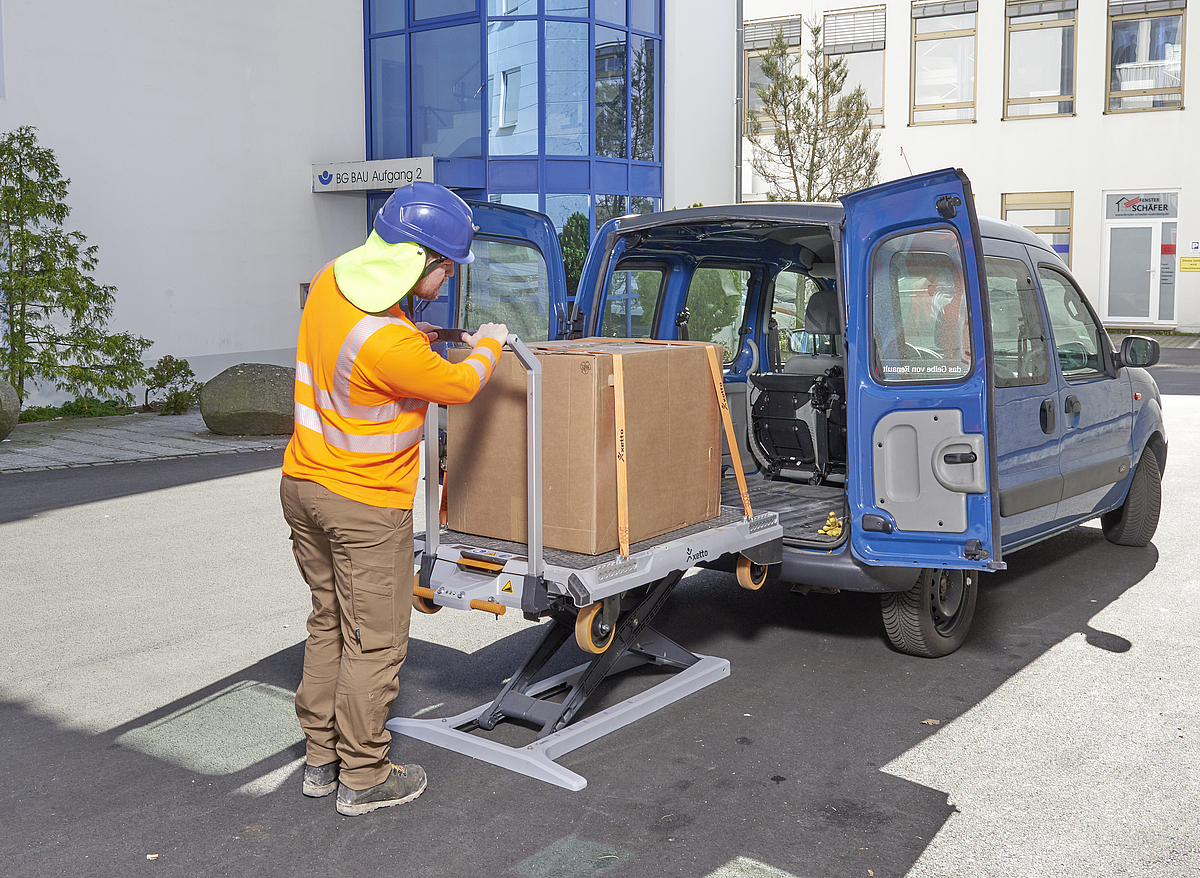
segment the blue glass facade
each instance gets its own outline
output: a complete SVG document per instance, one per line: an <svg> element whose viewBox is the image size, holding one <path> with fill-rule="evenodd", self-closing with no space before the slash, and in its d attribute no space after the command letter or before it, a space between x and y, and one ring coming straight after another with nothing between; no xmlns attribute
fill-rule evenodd
<svg viewBox="0 0 1200 878"><path fill-rule="evenodd" d="M549 215L560 231L571 214L583 213L593 230L613 215L659 209L663 193L662 136L662 0L365 0L367 128L368 159L434 156L436 180L470 198L534 208Z"/></svg>

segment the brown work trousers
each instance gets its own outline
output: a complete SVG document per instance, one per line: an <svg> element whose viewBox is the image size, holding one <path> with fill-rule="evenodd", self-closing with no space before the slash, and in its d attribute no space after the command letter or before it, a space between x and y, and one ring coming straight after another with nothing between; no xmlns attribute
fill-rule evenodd
<svg viewBox="0 0 1200 878"><path fill-rule="evenodd" d="M308 616L303 675L295 700L297 715L306 737L307 764L318 766L340 760L340 782L351 789L364 790L388 779L391 734L384 727L399 689L398 674L407 652L414 564L411 510L373 507L338 495L314 482L284 476L280 486L281 504L290 529L294 555L312 596L312 613Z"/></svg>

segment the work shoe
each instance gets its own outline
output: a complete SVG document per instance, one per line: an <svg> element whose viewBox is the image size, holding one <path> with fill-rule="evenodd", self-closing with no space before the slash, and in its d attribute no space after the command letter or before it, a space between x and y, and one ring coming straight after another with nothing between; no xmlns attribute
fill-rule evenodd
<svg viewBox="0 0 1200 878"><path fill-rule="evenodd" d="M337 813L347 816L354 816L382 808L409 802L421 795L427 784L426 773L422 767L414 764L403 766L392 764L390 776L382 783L368 789L359 791L350 788L343 784L339 786L336 804Z"/></svg>
<svg viewBox="0 0 1200 878"><path fill-rule="evenodd" d="M323 797L333 792L337 785L340 766L340 760L335 762L320 766L305 765L303 784L303 794L310 797Z"/></svg>

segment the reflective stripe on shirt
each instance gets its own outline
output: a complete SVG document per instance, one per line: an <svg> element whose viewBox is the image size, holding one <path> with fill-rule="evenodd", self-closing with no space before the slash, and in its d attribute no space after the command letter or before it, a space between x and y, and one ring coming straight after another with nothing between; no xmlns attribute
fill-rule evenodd
<svg viewBox="0 0 1200 878"><path fill-rule="evenodd" d="M294 418L297 426L302 426L322 435L327 444L337 448L355 453L398 453L420 442L424 435L424 424L417 428L398 434L387 434L365 435L347 433L334 427L322 419L318 411L299 402L294 402Z"/></svg>

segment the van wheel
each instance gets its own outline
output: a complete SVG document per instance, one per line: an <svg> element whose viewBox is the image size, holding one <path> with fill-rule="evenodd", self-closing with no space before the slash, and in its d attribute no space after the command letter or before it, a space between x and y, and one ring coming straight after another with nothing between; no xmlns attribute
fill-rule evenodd
<svg viewBox="0 0 1200 878"><path fill-rule="evenodd" d="M1102 515L1101 523L1104 536L1112 543L1125 546L1143 547L1149 544L1156 530L1161 508L1161 473L1157 457L1148 445L1143 451L1123 505Z"/></svg>
<svg viewBox="0 0 1200 878"><path fill-rule="evenodd" d="M950 654L962 645L971 626L976 605L978 572L973 571L932 569L926 568L921 571L915 584L908 591L888 593L882 596L882 612L885 628L891 644L899 651L910 655L933 658Z"/></svg>

